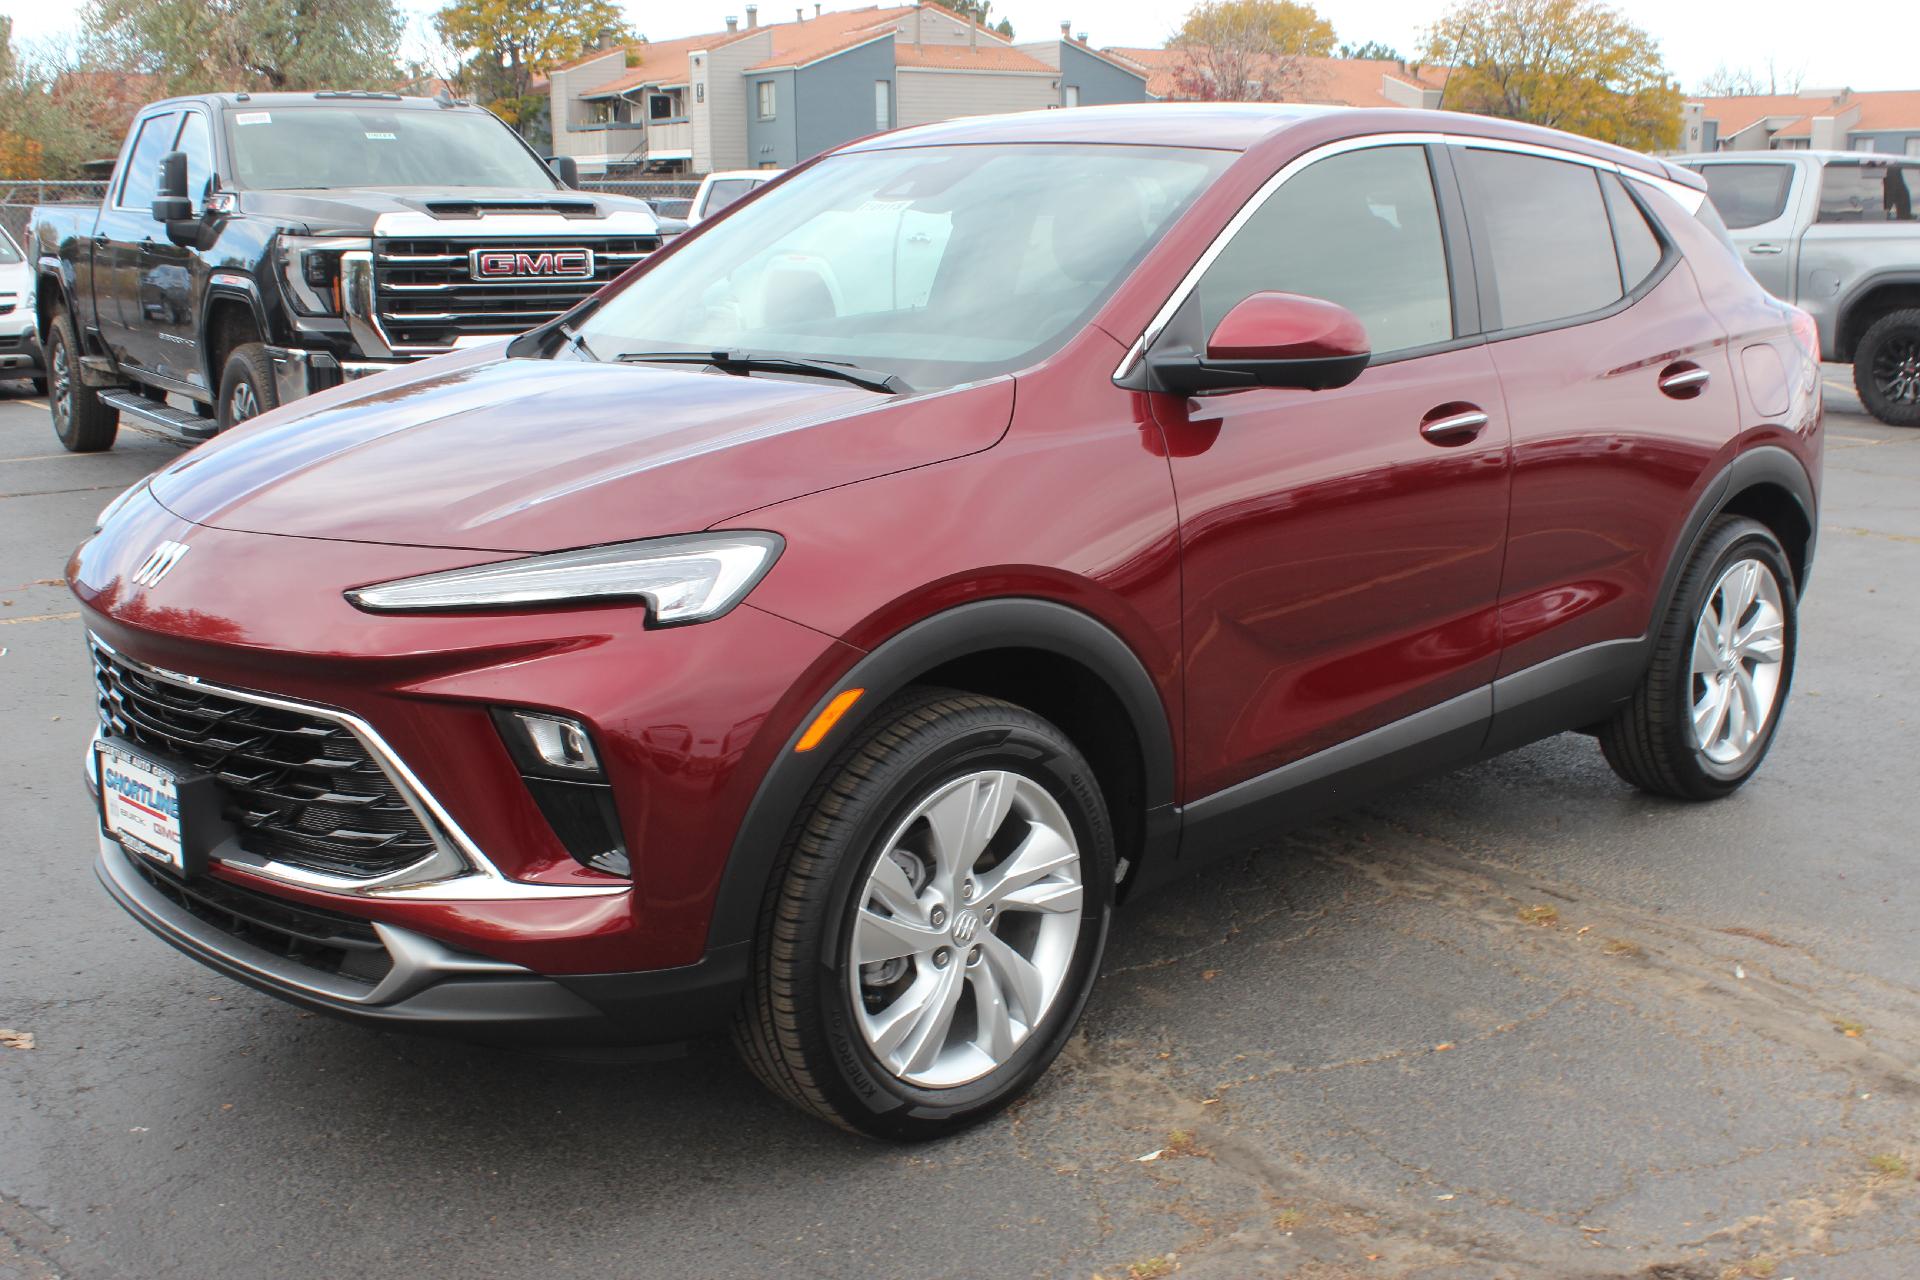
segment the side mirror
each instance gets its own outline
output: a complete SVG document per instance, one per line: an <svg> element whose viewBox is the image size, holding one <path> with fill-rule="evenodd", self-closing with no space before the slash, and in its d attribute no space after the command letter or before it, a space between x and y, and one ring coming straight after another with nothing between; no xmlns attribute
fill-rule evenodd
<svg viewBox="0 0 1920 1280"><path fill-rule="evenodd" d="M164 224L189 220L193 217L192 204L187 192L188 176L188 158L185 152L175 151L164 154L159 161L155 192L151 207L153 220Z"/></svg>
<svg viewBox="0 0 1920 1280"><path fill-rule="evenodd" d="M546 158L546 164L562 184L569 188L578 188L579 172L576 158L569 156L552 156Z"/></svg>
<svg viewBox="0 0 1920 1280"><path fill-rule="evenodd" d="M1160 385L1170 391L1188 393L1267 387L1318 390L1344 387L1366 370L1372 354L1363 323L1348 309L1326 300L1279 292L1260 292L1243 299L1224 316L1209 337L1204 355L1178 350L1149 356L1148 364Z"/></svg>

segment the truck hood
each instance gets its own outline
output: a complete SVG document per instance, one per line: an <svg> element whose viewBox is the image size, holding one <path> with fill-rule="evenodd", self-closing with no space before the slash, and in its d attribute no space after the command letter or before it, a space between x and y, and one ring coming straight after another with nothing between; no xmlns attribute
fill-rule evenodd
<svg viewBox="0 0 1920 1280"><path fill-rule="evenodd" d="M303 225L309 234L388 234L392 224L405 224L397 234L479 238L493 233L498 219L534 215L552 223L551 234L581 236L652 234L658 225L652 208L645 200L572 190L466 188L455 190L398 186L243 192L239 196L245 213L290 225ZM506 234L526 234L525 227L507 227Z"/></svg>
<svg viewBox="0 0 1920 1280"><path fill-rule="evenodd" d="M529 553L694 531L785 499L986 449L1002 436L1011 418L1014 385L1009 377L923 395L886 396L836 382L722 374L689 367L600 364L505 357L496 349L447 357L296 403L223 434L155 475L151 492L161 504L187 521L230 530L325 539Z"/></svg>

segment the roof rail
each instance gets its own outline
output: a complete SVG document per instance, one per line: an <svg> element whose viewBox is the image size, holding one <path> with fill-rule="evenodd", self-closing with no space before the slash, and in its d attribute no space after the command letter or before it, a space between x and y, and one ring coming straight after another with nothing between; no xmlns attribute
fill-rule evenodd
<svg viewBox="0 0 1920 1280"><path fill-rule="evenodd" d="M312 93L315 98L381 99L386 100L400 100L402 95L396 92L367 90L323 90Z"/></svg>

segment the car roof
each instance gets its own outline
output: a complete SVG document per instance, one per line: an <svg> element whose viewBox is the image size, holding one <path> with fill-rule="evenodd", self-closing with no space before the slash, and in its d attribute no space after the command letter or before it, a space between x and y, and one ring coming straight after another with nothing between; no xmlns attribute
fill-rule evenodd
<svg viewBox="0 0 1920 1280"><path fill-rule="evenodd" d="M384 107L416 110L479 109L465 100L450 100L367 91L322 91L307 92L242 92L179 96L154 102L144 110L176 105L197 104L229 109L270 109L303 106L345 106L376 105Z"/></svg>
<svg viewBox="0 0 1920 1280"><path fill-rule="evenodd" d="M1188 147L1244 151L1293 131L1310 132L1318 139L1402 132L1457 135L1530 144L1566 151L1699 187L1700 179L1656 158L1580 136L1540 126L1458 112L1386 108L1359 108L1293 103L1148 103L1088 107L962 118L874 135L848 145L846 151L874 150L905 146L1010 143L1078 143Z"/></svg>
<svg viewBox="0 0 1920 1280"><path fill-rule="evenodd" d="M1705 163L1744 163L1808 159L1822 163L1844 162L1874 164L1913 161L1915 157L1894 153L1820 149L1795 148L1758 151L1729 151L1697 154L1674 158L1675 163L1686 165Z"/></svg>
<svg viewBox="0 0 1920 1280"><path fill-rule="evenodd" d="M752 179L763 181L770 181L784 174L785 169L749 169L739 170L711 171L706 176L706 180L729 180Z"/></svg>

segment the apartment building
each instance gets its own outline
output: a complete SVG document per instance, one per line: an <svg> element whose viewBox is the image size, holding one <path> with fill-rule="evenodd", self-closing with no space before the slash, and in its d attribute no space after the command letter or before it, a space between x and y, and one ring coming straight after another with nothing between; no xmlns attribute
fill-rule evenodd
<svg viewBox="0 0 1920 1280"><path fill-rule="evenodd" d="M917 4L835 11L796 9L792 21L762 23L758 5L746 4L744 21L729 19L724 31L600 48L550 72L548 87L555 154L573 156L583 174L702 173L727 169L788 167L823 150L876 131L978 114L1146 100L1147 71L1072 37L1064 23L1060 39L1018 44L935 5Z"/></svg>
<svg viewBox="0 0 1920 1280"><path fill-rule="evenodd" d="M1848 90L1812 89L1790 94L1744 95L1688 100L1683 109L1682 151L1693 153L1732 150L1806 149L1855 151L1920 156L1920 91L1855 92Z"/></svg>
<svg viewBox="0 0 1920 1280"><path fill-rule="evenodd" d="M1300 57L1286 59L1286 66L1275 70L1275 77L1288 86L1281 96L1288 101L1354 107L1388 107L1439 109L1448 68L1388 60ZM1154 100L1177 100L1194 96L1183 82L1182 64L1189 59L1180 49L1119 47L1102 50L1114 61L1139 69L1147 78L1147 93Z"/></svg>

